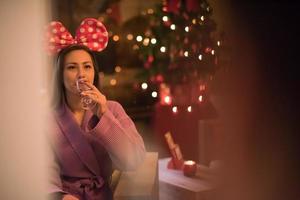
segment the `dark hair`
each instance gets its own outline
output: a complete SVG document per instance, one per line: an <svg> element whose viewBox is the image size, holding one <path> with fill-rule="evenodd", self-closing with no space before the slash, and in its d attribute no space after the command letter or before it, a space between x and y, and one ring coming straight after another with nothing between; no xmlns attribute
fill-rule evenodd
<svg viewBox="0 0 300 200"><path fill-rule="evenodd" d="M72 51L77 50L83 50L87 52L91 57L94 66L95 74L94 78L93 83L98 89L100 89L99 76L98 77L99 70L97 62L94 54L88 47L81 45L72 45L70 46L65 48L60 51L57 56L54 64L54 68L52 78L52 86L51 103L51 107L55 109L57 109L62 103L65 96L65 90L63 80L63 75L64 63L66 55Z"/></svg>

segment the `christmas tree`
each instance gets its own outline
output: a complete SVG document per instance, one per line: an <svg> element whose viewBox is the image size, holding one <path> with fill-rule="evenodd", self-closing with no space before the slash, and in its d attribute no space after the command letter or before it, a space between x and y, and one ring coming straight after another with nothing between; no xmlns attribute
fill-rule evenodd
<svg viewBox="0 0 300 200"><path fill-rule="evenodd" d="M206 0L163 0L158 5L148 8L140 14L122 23L118 22L119 15L115 8L119 1L115 1L104 6L98 19L102 21L108 26L110 41L108 48L109 51L103 52L99 60L105 61L108 65L104 78L104 90L108 97L122 102L127 109L139 107L140 108L152 107L158 100L161 105L171 105L172 112L177 112L177 106L184 106L189 113L192 109L191 105L203 105L209 101L209 87L215 73L220 67L219 61L223 42L216 30L216 24L212 18L213 10Z"/></svg>
<svg viewBox="0 0 300 200"><path fill-rule="evenodd" d="M204 96L198 95L205 91L207 81L211 79L218 68L218 59L221 42L215 33L216 29L216 23L211 19L212 9L206 0L165 0L154 8L150 8L141 14L124 23L122 29L123 37L127 38L126 43L129 48L135 53L140 62L138 67L141 69L137 77L141 84L142 88L150 87L154 90L159 90L162 103L170 104L172 96L175 102L188 103L193 102L195 98L202 102ZM188 91L181 91L185 88L180 89L178 96L184 94L189 98L180 100L176 96L176 86L180 85L195 88ZM135 65L127 62L125 65ZM158 94L152 93L154 97ZM139 62L135 61L135 64Z"/></svg>

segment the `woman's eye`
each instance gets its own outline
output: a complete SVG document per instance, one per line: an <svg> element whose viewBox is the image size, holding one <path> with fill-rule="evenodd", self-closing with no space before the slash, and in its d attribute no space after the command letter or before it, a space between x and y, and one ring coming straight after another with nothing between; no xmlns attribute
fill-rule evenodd
<svg viewBox="0 0 300 200"><path fill-rule="evenodd" d="M85 65L85 68L89 68L88 69L93 67L90 65Z"/></svg>
<svg viewBox="0 0 300 200"><path fill-rule="evenodd" d="M67 69L75 69L75 66L69 65L68 67L67 65Z"/></svg>

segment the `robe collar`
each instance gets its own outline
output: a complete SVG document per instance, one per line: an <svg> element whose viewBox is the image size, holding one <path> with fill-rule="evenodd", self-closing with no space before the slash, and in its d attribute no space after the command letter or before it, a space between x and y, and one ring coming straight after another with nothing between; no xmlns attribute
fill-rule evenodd
<svg viewBox="0 0 300 200"><path fill-rule="evenodd" d="M100 170L94 151L93 151L91 146L88 142L86 136L84 136L86 127L89 120L89 119L92 115L91 111L87 110L85 113L81 127L77 124L75 119L71 111L65 102L63 102L61 106L57 109L56 114L56 119L62 132L68 140L74 150L78 155L81 161L86 165L88 169L96 175L100 175Z"/></svg>

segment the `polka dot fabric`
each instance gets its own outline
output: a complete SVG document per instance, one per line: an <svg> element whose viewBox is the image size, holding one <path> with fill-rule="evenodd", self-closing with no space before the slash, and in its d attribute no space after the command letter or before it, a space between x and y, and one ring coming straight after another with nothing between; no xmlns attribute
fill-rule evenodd
<svg viewBox="0 0 300 200"><path fill-rule="evenodd" d="M108 41L108 34L106 29L104 25L99 21L95 19L91 18L86 18L88 19L83 20L81 24L77 30L75 40L79 43L81 43L90 48L91 50L96 51L101 51L106 48Z"/></svg>
<svg viewBox="0 0 300 200"><path fill-rule="evenodd" d="M75 38L73 38L66 28L63 26L61 22L55 21L51 22L47 27L47 32L46 37L48 45L46 50L51 54L55 54L64 48L69 46L73 44L77 44L86 46L93 51L97 51L99 52L103 50L107 47L108 41L108 34L106 29L104 25L99 21L93 18L85 18L81 23L79 27L77 28Z"/></svg>

